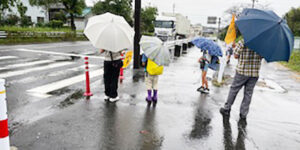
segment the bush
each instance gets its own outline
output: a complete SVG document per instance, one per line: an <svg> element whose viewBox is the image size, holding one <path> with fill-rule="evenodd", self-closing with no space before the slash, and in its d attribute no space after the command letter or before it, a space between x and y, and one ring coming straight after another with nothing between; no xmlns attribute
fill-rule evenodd
<svg viewBox="0 0 300 150"><path fill-rule="evenodd" d="M67 20L65 13L62 11L61 11L57 13L56 12L53 19L56 20L62 21L64 24Z"/></svg>
<svg viewBox="0 0 300 150"><path fill-rule="evenodd" d="M53 28L62 28L63 26L63 21L59 20L51 20L46 26Z"/></svg>
<svg viewBox="0 0 300 150"><path fill-rule="evenodd" d="M16 15L12 15L10 14L4 22L6 25L13 26L17 24L19 20L19 17Z"/></svg>
<svg viewBox="0 0 300 150"><path fill-rule="evenodd" d="M25 16L26 17L22 17L20 21L22 27L27 27L33 25L32 21L27 17Z"/></svg>
<svg viewBox="0 0 300 150"><path fill-rule="evenodd" d="M34 25L37 27L45 27L47 25L45 23L39 22Z"/></svg>

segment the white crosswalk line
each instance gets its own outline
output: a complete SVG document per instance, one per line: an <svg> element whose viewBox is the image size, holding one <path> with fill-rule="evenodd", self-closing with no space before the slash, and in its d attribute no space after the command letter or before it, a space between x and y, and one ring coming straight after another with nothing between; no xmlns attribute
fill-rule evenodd
<svg viewBox="0 0 300 150"><path fill-rule="evenodd" d="M24 67L32 66L37 65L48 63L51 63L55 61L53 60L41 60L39 61L27 62L23 63L25 62L19 64L15 64L6 66L2 68L0 68L0 70L13 69L13 68Z"/></svg>
<svg viewBox="0 0 300 150"><path fill-rule="evenodd" d="M19 58L16 56L2 56L1 55L0 60L12 59Z"/></svg>
<svg viewBox="0 0 300 150"><path fill-rule="evenodd" d="M32 72L36 71L40 71L54 68L70 65L75 63L73 62L58 62L60 63L56 63L45 66L38 67L26 69L25 70L9 71L11 72L2 73L0 74L0 78L4 78L16 76Z"/></svg>
<svg viewBox="0 0 300 150"><path fill-rule="evenodd" d="M104 57L102 56L97 56L85 55L77 54L65 53L55 52L49 51L37 50L25 49L22 48L18 49L14 49L17 51L29 52L36 53L49 54L53 55L68 56L73 56L80 57L84 58L82 57L87 57L96 59L100 59L104 60Z"/></svg>
<svg viewBox="0 0 300 150"><path fill-rule="evenodd" d="M47 93L63 88L80 82L85 81L85 74L81 74L83 75L80 75L66 79L58 81L48 84L42 86L27 90L27 92L34 94L36 96L44 98L52 95L47 94ZM95 77L99 76L103 74L103 69L98 69L100 70L97 70L90 72L90 79L94 78Z"/></svg>

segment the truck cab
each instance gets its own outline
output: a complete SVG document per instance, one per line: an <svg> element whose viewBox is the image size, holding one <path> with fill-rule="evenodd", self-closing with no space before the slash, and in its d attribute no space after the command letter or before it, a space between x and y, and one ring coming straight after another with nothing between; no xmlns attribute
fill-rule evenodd
<svg viewBox="0 0 300 150"><path fill-rule="evenodd" d="M176 29L176 19L175 17L159 16L158 16L155 21L154 23L155 27L155 35L163 41L173 40L175 39Z"/></svg>

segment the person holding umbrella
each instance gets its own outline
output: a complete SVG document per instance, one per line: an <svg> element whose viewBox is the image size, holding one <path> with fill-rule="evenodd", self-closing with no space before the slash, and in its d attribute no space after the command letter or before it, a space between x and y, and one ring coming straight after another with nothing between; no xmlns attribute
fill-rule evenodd
<svg viewBox="0 0 300 150"><path fill-rule="evenodd" d="M115 15L110 13L106 13L89 18L87 25L84 31L84 33L93 45L95 47L99 49L102 54L103 52L105 56L104 65L104 80L105 92L104 101L115 102L119 99L117 91L118 85L118 81L120 69L123 65L123 63L121 60L121 50L128 49L132 48L133 39L134 35L134 31L130 25L126 21L122 16Z"/></svg>
<svg viewBox="0 0 300 150"><path fill-rule="evenodd" d="M223 55L222 52L222 51L218 44L211 40L206 38L198 37L194 39L193 38L192 42L195 46L199 48L203 54L203 55L198 61L200 64L200 68L202 71L202 76L201 74L202 79L202 83L201 87L200 87L196 90L203 93L209 93L209 91L207 79L206 77L207 73L209 67L214 70L216 70L215 66L217 65L215 64L211 64L211 62L216 63L218 62L216 61L212 61L212 58L214 58L214 60L218 60L218 57Z"/></svg>
<svg viewBox="0 0 300 150"><path fill-rule="evenodd" d="M220 108L220 113L225 116L229 116L230 114L231 107L233 104L235 100L236 96L241 88L244 87L244 97L241 105L240 112L240 118L245 120L249 110L249 107L253 93L254 88L256 83L258 80L262 57L254 51L249 49L244 44L240 44L242 45L235 50L234 54L234 58L238 59L238 64L236 70L236 74L235 74L233 83L231 85L228 97L224 107Z"/></svg>
<svg viewBox="0 0 300 150"><path fill-rule="evenodd" d="M146 36L142 36L140 43L141 47L144 52L142 56L142 64L145 68L145 80L147 88L147 95L146 99L148 106L150 106L152 102L154 107L155 107L157 103L158 99L158 78L163 72L163 65L168 65L170 62L169 50L167 48L164 44L159 38L155 37ZM153 96L151 95L153 90Z"/></svg>
<svg viewBox="0 0 300 150"><path fill-rule="evenodd" d="M227 100L223 107L220 108L220 113L224 116L229 116L231 108L240 89L244 86L244 97L241 104L240 111L240 119L245 120L248 114L254 88L257 81L259 77L259 73L262 59L263 57L267 62L282 61L288 61L290 57L292 51L294 38L291 31L288 26L285 20L279 17L272 11L267 11L255 9L244 9L242 13L236 22L238 28L242 34L244 39L244 42L238 44L237 49L234 54L236 59L238 57L238 64L236 69L236 73L232 84L230 90Z"/></svg>
<svg viewBox="0 0 300 150"><path fill-rule="evenodd" d="M105 95L104 100L107 101L111 102L115 102L119 100L117 89L118 89L118 78L119 80L120 69L123 65L123 61L121 60L122 56L121 57L122 52L115 52L107 51L102 49L101 48L100 53L104 53L105 57L104 66L104 79L105 91Z"/></svg>
<svg viewBox="0 0 300 150"><path fill-rule="evenodd" d="M200 68L202 72L202 83L201 87L198 88L197 91L205 93L209 93L210 89L209 91L208 84L207 77L206 77L209 65L211 58L211 57L205 49L203 52L203 56L199 58L198 62L200 63Z"/></svg>

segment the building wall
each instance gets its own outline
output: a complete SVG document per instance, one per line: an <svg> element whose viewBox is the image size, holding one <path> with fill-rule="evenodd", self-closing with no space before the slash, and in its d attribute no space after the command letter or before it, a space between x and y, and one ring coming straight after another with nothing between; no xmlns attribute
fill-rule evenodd
<svg viewBox="0 0 300 150"><path fill-rule="evenodd" d="M35 23L37 23L37 19L38 17L42 17L44 18L44 22L48 22L48 17L46 17L46 12L42 7L32 6L30 5L29 0L22 0L20 1L24 4L23 5L27 7L27 11L25 15L31 17L31 21ZM6 13L6 15L10 14L14 14L18 16L20 16L16 6L13 9L12 7L12 12L10 12Z"/></svg>

